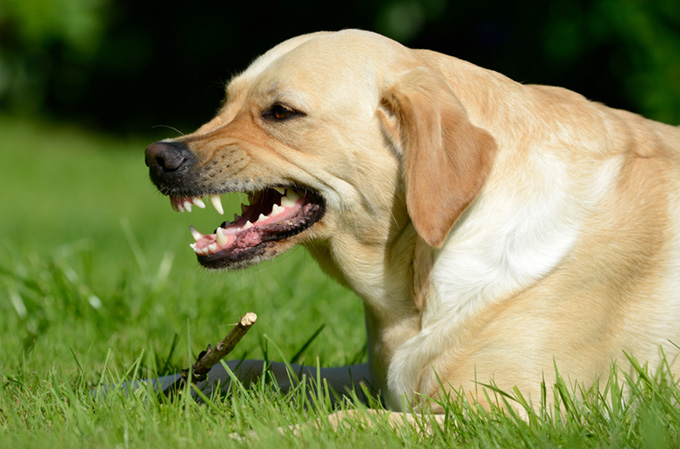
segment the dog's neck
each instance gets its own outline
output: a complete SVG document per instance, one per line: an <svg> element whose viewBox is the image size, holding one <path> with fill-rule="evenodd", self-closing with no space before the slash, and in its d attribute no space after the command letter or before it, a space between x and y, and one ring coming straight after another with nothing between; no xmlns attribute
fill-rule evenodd
<svg viewBox="0 0 680 449"><path fill-rule="evenodd" d="M363 300L366 307L385 325L393 321L401 321L420 313L414 297L413 280L413 259L416 237L415 231L411 225L409 229L404 231L399 237L400 244L372 244L370 249L364 250L364 242L355 241L350 235L337 240L344 243L340 248L333 241L306 245L310 253L325 273L353 291ZM399 252L393 249L399 247Z"/></svg>
<svg viewBox="0 0 680 449"><path fill-rule="evenodd" d="M365 241L339 247L332 242L310 244L306 248L327 274L356 293L364 301L367 336L368 357L373 377L373 387L377 389L385 389L387 371L392 355L401 344L418 333L421 327L420 322L426 297L431 291L429 287L429 271L432 267L431 248L418 237L410 221L393 239L380 245L379 251L374 245L370 250L362 251ZM337 241L348 242L348 237L344 236Z"/></svg>

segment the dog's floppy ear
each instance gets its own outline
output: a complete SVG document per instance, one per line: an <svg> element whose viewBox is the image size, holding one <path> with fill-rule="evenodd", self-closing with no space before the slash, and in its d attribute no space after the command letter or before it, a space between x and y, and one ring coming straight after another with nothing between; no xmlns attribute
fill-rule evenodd
<svg viewBox="0 0 680 449"><path fill-rule="evenodd" d="M417 232L430 246L441 247L456 220L478 194L489 173L496 147L493 137L486 131L473 125L469 120L465 110L440 72L426 68L416 68L403 75L384 91L378 113L385 133L402 159L408 212Z"/></svg>

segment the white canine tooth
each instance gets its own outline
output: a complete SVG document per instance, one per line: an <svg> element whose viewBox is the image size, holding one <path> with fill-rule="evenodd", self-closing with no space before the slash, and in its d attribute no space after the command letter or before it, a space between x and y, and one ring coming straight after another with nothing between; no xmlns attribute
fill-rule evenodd
<svg viewBox="0 0 680 449"><path fill-rule="evenodd" d="M293 207L295 204L297 199L293 200L287 196L285 196L281 198L281 206L284 207Z"/></svg>
<svg viewBox="0 0 680 449"><path fill-rule="evenodd" d="M196 229L195 227L191 226L190 227L190 231L195 241L197 241L203 237L204 237L204 234L203 234Z"/></svg>
<svg viewBox="0 0 680 449"><path fill-rule="evenodd" d="M186 211L191 212L192 204L192 203L188 201L184 201L183 206Z"/></svg>
<svg viewBox="0 0 680 449"><path fill-rule="evenodd" d="M285 208L281 206L275 204L272 209L270 216L272 216L272 217L280 214L285 211Z"/></svg>
<svg viewBox="0 0 680 449"><path fill-rule="evenodd" d="M255 222L257 223L261 222L267 219L269 217L264 215L265 214L260 214L257 221Z"/></svg>
<svg viewBox="0 0 680 449"><path fill-rule="evenodd" d="M224 212L221 201L221 197L218 195L210 195L210 200L213 206L218 213L219 214L223 216Z"/></svg>
<svg viewBox="0 0 680 449"><path fill-rule="evenodd" d="M247 221L245 225L244 225L242 229L245 230L249 229L249 228L253 227L253 223L252 223L249 221Z"/></svg>
<svg viewBox="0 0 680 449"><path fill-rule="evenodd" d="M274 191L275 190L281 194L281 195L285 195L285 189L284 189L280 187L274 187Z"/></svg>
<svg viewBox="0 0 680 449"><path fill-rule="evenodd" d="M218 245L223 246L227 244L228 242L228 238L224 233L223 228L219 227L216 231L216 240Z"/></svg>
<svg viewBox="0 0 680 449"><path fill-rule="evenodd" d="M202 200L201 198L195 197L193 198L192 199L192 203L198 207L202 209L205 209L205 204Z"/></svg>

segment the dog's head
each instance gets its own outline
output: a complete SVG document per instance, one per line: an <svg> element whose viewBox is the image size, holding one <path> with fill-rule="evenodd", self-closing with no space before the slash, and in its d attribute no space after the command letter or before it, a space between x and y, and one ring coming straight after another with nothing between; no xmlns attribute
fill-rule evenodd
<svg viewBox="0 0 680 449"><path fill-rule="evenodd" d="M436 65L429 63L426 54L413 51L383 37L358 30L300 36L282 43L256 60L246 71L229 82L225 103L215 118L190 135L151 144L145 152L153 183L170 198L174 208L182 210L204 205L200 198L207 197L221 213L220 195L231 192L247 192L251 203L232 221L225 221L211 235L192 230L196 241L192 246L201 264L211 268L238 268L271 258L298 243L337 246L332 251L360 251L364 248L385 247L413 223L417 234L431 246L441 246L458 216L478 194L490 168L495 143L489 134L470 123L464 109Z"/></svg>

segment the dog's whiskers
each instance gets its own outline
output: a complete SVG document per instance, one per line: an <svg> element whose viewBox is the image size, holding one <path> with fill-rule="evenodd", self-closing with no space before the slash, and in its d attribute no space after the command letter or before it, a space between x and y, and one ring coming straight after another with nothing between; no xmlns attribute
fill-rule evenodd
<svg viewBox="0 0 680 449"><path fill-rule="evenodd" d="M184 136L185 134L176 128L172 126L166 125L156 125L152 126L153 129L158 128L166 128L174 131L180 136Z"/></svg>

